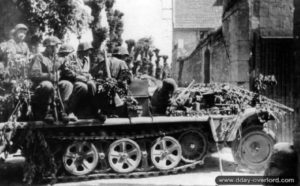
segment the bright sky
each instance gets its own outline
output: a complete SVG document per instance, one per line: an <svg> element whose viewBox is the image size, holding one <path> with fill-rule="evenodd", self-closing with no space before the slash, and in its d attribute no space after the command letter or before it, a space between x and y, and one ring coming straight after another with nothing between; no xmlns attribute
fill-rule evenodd
<svg viewBox="0 0 300 186"><path fill-rule="evenodd" d="M124 12L124 32L122 36L124 41L128 39L133 39L137 40L143 37L147 37L152 36L154 41L154 45L161 50L161 54L165 54L171 57L172 49L172 34L171 5L172 0L116 0L114 8Z"/></svg>

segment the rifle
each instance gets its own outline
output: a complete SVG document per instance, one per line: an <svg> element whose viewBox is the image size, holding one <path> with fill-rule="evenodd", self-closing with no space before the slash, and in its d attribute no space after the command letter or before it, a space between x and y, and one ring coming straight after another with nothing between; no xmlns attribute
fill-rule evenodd
<svg viewBox="0 0 300 186"><path fill-rule="evenodd" d="M177 103L179 105L184 105L184 104L189 97L190 93L190 89L191 89L195 82L195 80L192 80L192 81L179 95L174 98L175 103Z"/></svg>
<svg viewBox="0 0 300 186"><path fill-rule="evenodd" d="M56 56L53 61L54 61L54 84L53 82L54 90L53 103L54 121L55 124L58 124L59 120L59 115L62 116L65 112L64 104L63 103L58 86L59 78L58 67L56 67L56 62L57 64L56 58Z"/></svg>
<svg viewBox="0 0 300 186"><path fill-rule="evenodd" d="M107 50L105 48L104 53L105 66L107 74L107 78L111 78L111 74L109 66L107 54Z"/></svg>
<svg viewBox="0 0 300 186"><path fill-rule="evenodd" d="M100 47L100 51L102 50L104 53L105 69L107 73L107 78L111 78L111 74L110 70L109 65L107 54L107 41L109 39L104 40L106 41L103 41Z"/></svg>

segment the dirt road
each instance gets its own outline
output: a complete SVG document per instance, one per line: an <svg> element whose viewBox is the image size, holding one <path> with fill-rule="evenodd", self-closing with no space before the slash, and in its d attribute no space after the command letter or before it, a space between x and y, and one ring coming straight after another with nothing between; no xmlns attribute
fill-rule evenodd
<svg viewBox="0 0 300 186"><path fill-rule="evenodd" d="M212 186L216 185L215 180L216 177L222 175L255 175L245 172L236 172L236 166L234 162L229 148L225 148L220 152L221 158L222 156L223 173L221 173L219 163L219 153L216 153L206 159L204 165L199 167L191 172L174 175L161 176L155 177L128 179L106 179L89 181L83 182L61 183L55 184L55 186L121 186L184 186ZM0 165L0 185L7 186L18 186L22 185L22 176L23 174L22 167L24 159L20 157L9 157L5 163Z"/></svg>

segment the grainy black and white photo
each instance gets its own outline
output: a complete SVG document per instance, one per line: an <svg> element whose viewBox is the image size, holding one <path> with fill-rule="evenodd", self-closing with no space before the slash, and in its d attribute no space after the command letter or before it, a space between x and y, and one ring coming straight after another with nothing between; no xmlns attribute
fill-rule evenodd
<svg viewBox="0 0 300 186"><path fill-rule="evenodd" d="M61 186L173 186L271 185L300 186L300 13L300 0L0 0L0 186L44 186L48 185Z"/></svg>

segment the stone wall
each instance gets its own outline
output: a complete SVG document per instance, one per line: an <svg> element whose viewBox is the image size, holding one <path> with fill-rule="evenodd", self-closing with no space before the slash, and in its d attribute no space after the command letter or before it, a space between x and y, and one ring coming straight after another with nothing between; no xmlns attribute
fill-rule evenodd
<svg viewBox="0 0 300 186"><path fill-rule="evenodd" d="M294 7L293 4L293 0L255 0L254 2L259 8L260 9L255 8L254 11L258 11L259 12L255 13L259 15L259 21L260 35L263 36L269 36L267 37L276 36L292 36L293 34L293 11Z"/></svg>
<svg viewBox="0 0 300 186"><path fill-rule="evenodd" d="M186 85L193 80L200 82L204 82L204 78L205 74L204 75L205 52L209 52L210 64L210 82L230 82L230 64L225 46L222 35L222 30L220 29L208 35L210 36L198 45L196 50L187 58L185 59L182 72L182 78L180 83Z"/></svg>
<svg viewBox="0 0 300 186"><path fill-rule="evenodd" d="M243 1L238 1L229 9L224 13L223 20L223 35L229 55L230 62L229 69L230 73L228 78L230 83L242 85L246 88L250 87L249 86L249 61L251 50L251 44L249 34L249 24L250 26L249 17L249 5L247 0L241 0ZM226 1L224 1L224 6L226 6Z"/></svg>
<svg viewBox="0 0 300 186"><path fill-rule="evenodd" d="M231 81L230 76L230 62L228 57L227 54L228 53L227 48L225 48L224 42L222 37L220 36L216 42L211 44L211 50L212 54L211 59L211 79L210 77L211 82L229 82Z"/></svg>
<svg viewBox="0 0 300 186"><path fill-rule="evenodd" d="M247 0L243 0L231 7L228 11L224 13L222 28L217 31L216 34L211 34L207 37L205 42L201 41L202 43L197 48L198 51L193 52L184 62L182 78L182 82L189 81L193 79L200 82L204 82L204 59L203 54L207 48L210 52L211 65L210 68L210 82L228 82L234 84L243 85L248 87L249 75L248 61L250 54L249 29L249 13Z"/></svg>
<svg viewBox="0 0 300 186"><path fill-rule="evenodd" d="M257 75L249 65L253 59L252 58L252 54L254 42L254 33L259 37L291 37L293 29L292 21L293 19L293 7L292 0L241 0L237 1L227 0L223 1L224 10L222 28L223 40L212 38L210 38L205 47L211 48L211 76L210 80L214 82L219 82L226 81L230 83L244 86L246 88L250 88L249 81ZM184 61L182 82L189 81L194 78L203 83L203 67L202 58L203 51L200 46L195 50L200 50L202 51L194 52ZM179 65L173 73L175 74L179 72ZM228 73L223 70L228 68Z"/></svg>
<svg viewBox="0 0 300 186"><path fill-rule="evenodd" d="M179 72L180 65L178 61L175 61L180 57L185 57L190 55L196 47L200 40L201 35L200 34L200 29L192 29L194 28L186 29L182 29L178 28L173 30L173 43L174 49L173 47L172 62L171 66L172 68L172 77L177 80L178 80Z"/></svg>
<svg viewBox="0 0 300 186"><path fill-rule="evenodd" d="M184 86L189 84L193 79L198 82L200 82L202 78L202 69L203 63L202 58L203 60L203 55L201 50L196 50L194 54L187 60L184 61L181 78L178 83Z"/></svg>

